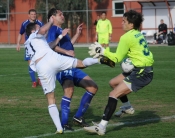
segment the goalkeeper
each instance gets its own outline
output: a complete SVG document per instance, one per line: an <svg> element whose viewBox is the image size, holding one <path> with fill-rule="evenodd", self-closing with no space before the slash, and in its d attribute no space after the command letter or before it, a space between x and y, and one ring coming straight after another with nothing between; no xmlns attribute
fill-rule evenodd
<svg viewBox="0 0 175 138"><path fill-rule="evenodd" d="M143 21L143 15L133 10L131 10L125 13L124 13L123 17L122 26L125 33L120 39L117 49L115 53L110 52L103 48L100 44L96 43L93 45L91 45L89 53L90 55L94 55L94 57L99 57L97 56L103 55L107 57L116 63L122 61L126 56L130 58L135 67L134 67L133 71L128 74L127 73L123 73L117 76L110 80L109 84L113 89L109 94L108 102L104 111L102 119L100 123L98 124L94 124L94 126L86 127L84 127L85 130L89 132L96 133L100 135L104 135L106 131L106 127L108 123L108 122L115 111L117 106L118 98L122 101L123 105L117 114L119 116L123 113L130 113L130 114L134 113L134 110L130 104L128 100L127 95L133 91L135 92L147 85L152 81L153 77L153 67L152 67L154 62L152 53L151 52L148 47L147 43L144 37L140 32L139 30L141 25Z"/></svg>
<svg viewBox="0 0 175 138"><path fill-rule="evenodd" d="M106 48L106 50L110 51L109 45L109 41L111 41L112 35L112 26L110 20L106 19L106 12L102 12L101 15L101 19L97 22L96 29L96 42L98 39L98 41L102 46L102 47Z"/></svg>

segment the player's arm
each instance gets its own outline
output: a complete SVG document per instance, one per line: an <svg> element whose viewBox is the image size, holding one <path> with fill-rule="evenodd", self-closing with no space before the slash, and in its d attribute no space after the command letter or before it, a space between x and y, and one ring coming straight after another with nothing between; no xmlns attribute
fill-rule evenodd
<svg viewBox="0 0 175 138"><path fill-rule="evenodd" d="M82 29L83 23L81 24L77 27L76 34L72 37L71 42L73 44L74 46L74 44L80 35L82 31Z"/></svg>
<svg viewBox="0 0 175 138"><path fill-rule="evenodd" d="M108 24L109 28L109 37L111 40L112 34L112 26L110 20L109 22L109 26Z"/></svg>
<svg viewBox="0 0 175 138"><path fill-rule="evenodd" d="M109 58L111 60L116 63L117 62L121 62L124 57L126 56L129 49L129 44L126 43L129 41L130 43L129 39L128 41L127 41L121 37L121 38L115 53L111 52L108 52L110 51L104 49L100 44L96 42L89 47L90 51L88 53L92 56L94 57L92 58L97 58L101 55L102 55Z"/></svg>
<svg viewBox="0 0 175 138"><path fill-rule="evenodd" d="M43 26L39 29L38 34L45 35L48 31L52 25L53 24L53 20L52 15L49 20L49 22L48 22Z"/></svg>
<svg viewBox="0 0 175 138"><path fill-rule="evenodd" d="M20 43L22 36L21 34L18 34L17 40L17 44L16 49L18 51L20 51Z"/></svg>
<svg viewBox="0 0 175 138"><path fill-rule="evenodd" d="M17 43L16 50L19 51L20 51L20 43L22 38L22 34L23 35L25 31L25 28L22 22L21 26L20 31L17 38Z"/></svg>
<svg viewBox="0 0 175 138"><path fill-rule="evenodd" d="M129 49L129 45L128 45L126 40L121 37L121 38L118 45L115 53L109 52L111 51L104 50L104 54L103 55L107 57L111 60L115 62L115 63L120 62L122 61L125 56L126 56Z"/></svg>
<svg viewBox="0 0 175 138"><path fill-rule="evenodd" d="M59 42L62 38L62 35L59 35L55 40L49 43L50 48L55 50L55 48ZM62 51L62 48L58 49L60 50L61 49ZM58 51L57 50L57 52L58 52Z"/></svg>

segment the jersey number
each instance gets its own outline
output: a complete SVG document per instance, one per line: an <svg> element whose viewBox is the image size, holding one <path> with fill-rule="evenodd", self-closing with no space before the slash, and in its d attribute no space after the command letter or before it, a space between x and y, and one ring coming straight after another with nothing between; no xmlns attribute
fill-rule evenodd
<svg viewBox="0 0 175 138"><path fill-rule="evenodd" d="M140 41L140 45L144 47L143 53L145 56L149 56L150 52L146 41L145 39L141 39Z"/></svg>

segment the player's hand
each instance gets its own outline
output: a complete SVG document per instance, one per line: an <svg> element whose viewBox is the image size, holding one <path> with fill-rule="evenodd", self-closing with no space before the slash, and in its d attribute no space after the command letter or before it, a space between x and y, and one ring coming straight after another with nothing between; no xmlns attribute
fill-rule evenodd
<svg viewBox="0 0 175 138"><path fill-rule="evenodd" d="M71 30L66 28L65 28L62 32L62 36L64 36Z"/></svg>
<svg viewBox="0 0 175 138"><path fill-rule="evenodd" d="M53 19L54 20L52 15L49 19L49 22L53 23Z"/></svg>
<svg viewBox="0 0 175 138"><path fill-rule="evenodd" d="M109 36L109 41L113 40L112 39L112 36Z"/></svg>
<svg viewBox="0 0 175 138"><path fill-rule="evenodd" d="M77 27L76 34L81 34L82 30L83 23L82 23Z"/></svg>
<svg viewBox="0 0 175 138"><path fill-rule="evenodd" d="M16 49L19 53L20 49L20 47L19 43L16 47Z"/></svg>
<svg viewBox="0 0 175 138"><path fill-rule="evenodd" d="M95 39L97 42L98 40L98 36L96 34Z"/></svg>
<svg viewBox="0 0 175 138"><path fill-rule="evenodd" d="M96 41L93 45L92 43L90 47L89 45L89 52L87 52L91 55L89 56L93 56L93 58L97 58L101 55L103 55L105 49L97 42Z"/></svg>

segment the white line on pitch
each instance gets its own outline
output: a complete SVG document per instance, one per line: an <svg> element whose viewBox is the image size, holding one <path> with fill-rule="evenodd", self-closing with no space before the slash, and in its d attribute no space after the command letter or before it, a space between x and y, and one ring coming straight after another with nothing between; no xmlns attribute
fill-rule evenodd
<svg viewBox="0 0 175 138"><path fill-rule="evenodd" d="M158 118L152 118L138 121L128 122L123 122L112 124L110 124L106 127L120 126L125 125L136 124L148 122L151 122L164 120L175 119L175 115L166 117ZM56 135L53 133L48 133L46 134L35 136L23 137L26 138L37 138L49 136ZM81 131L84 129L82 127L81 129L77 129L72 132L63 132L66 133L71 133Z"/></svg>

